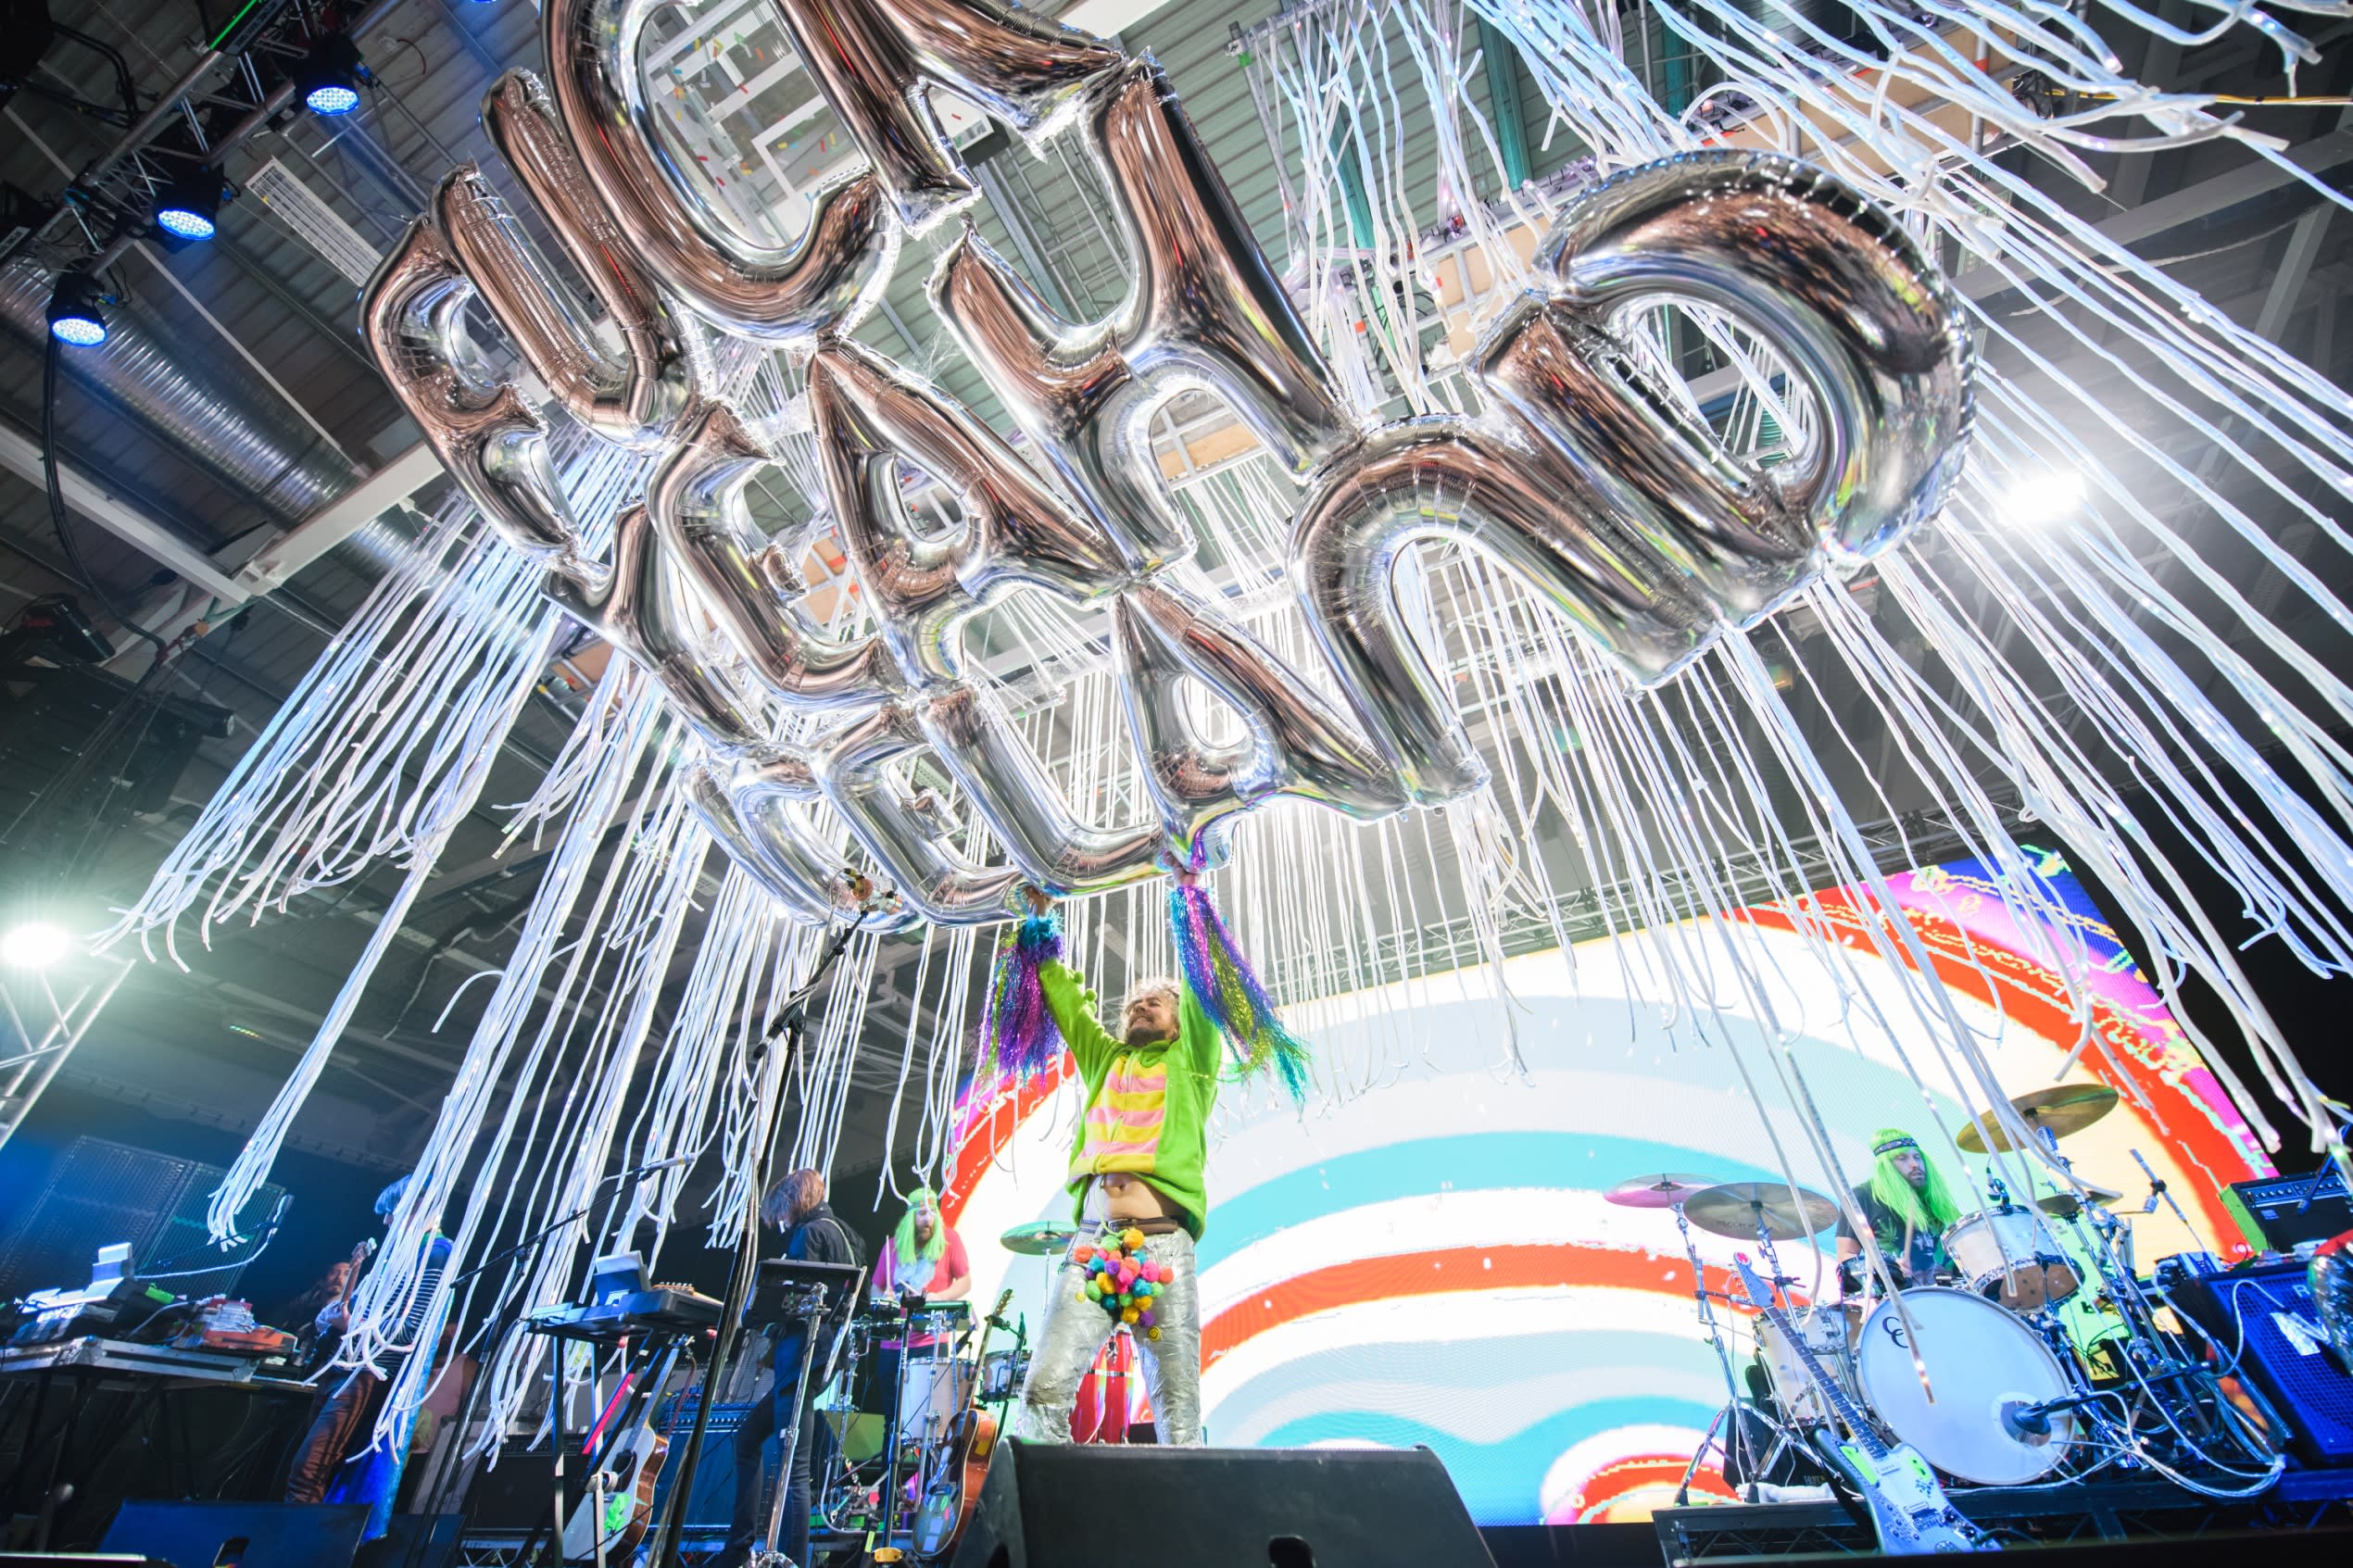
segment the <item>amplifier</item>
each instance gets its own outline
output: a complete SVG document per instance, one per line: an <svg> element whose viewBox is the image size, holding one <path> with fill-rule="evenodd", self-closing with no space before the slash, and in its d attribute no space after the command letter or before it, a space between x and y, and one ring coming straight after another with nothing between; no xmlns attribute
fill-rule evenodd
<svg viewBox="0 0 2353 1568"><path fill-rule="evenodd" d="M2171 1277L2167 1282L2167 1300L2194 1323L2226 1363L2236 1347L2239 1374L2257 1389L2285 1424L2287 1446L2299 1461L2311 1467L2353 1466L2353 1380L2329 1355L2304 1261L2291 1259L2246 1266L2220 1275Z"/></svg>
<svg viewBox="0 0 2353 1568"><path fill-rule="evenodd" d="M2312 1174L2257 1179L2232 1184L2220 1196L2251 1247L2259 1252L2289 1252L2300 1242L2322 1240L2353 1228L2353 1210L2342 1175L2331 1165L2320 1172L2317 1185Z"/></svg>

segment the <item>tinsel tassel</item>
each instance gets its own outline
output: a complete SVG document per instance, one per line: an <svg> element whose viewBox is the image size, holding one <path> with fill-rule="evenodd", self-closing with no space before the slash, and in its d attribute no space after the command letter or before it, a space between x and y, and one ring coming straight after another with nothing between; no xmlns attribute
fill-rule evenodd
<svg viewBox="0 0 2353 1568"><path fill-rule="evenodd" d="M1173 885L1169 894L1169 913L1174 941L1188 987L1236 1053L1239 1077L1247 1078L1272 1068L1296 1106L1304 1103L1309 1060L1306 1047L1285 1027L1276 1007L1233 940L1205 885Z"/></svg>
<svg viewBox="0 0 2353 1568"><path fill-rule="evenodd" d="M1040 966L1062 957L1064 943L1058 916L1026 917L1000 939L992 962L986 1010L982 1021L981 1061L984 1075L1025 1081L1049 1070L1059 1058L1064 1047L1047 1006L1040 978Z"/></svg>

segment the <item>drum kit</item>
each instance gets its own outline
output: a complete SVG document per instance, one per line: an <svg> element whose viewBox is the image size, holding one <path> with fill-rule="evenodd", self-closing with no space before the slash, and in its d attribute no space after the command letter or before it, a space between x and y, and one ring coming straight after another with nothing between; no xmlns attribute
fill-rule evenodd
<svg viewBox="0 0 2353 1568"><path fill-rule="evenodd" d="M1000 1418L1026 1381L1031 1352L1018 1329L1012 1348L989 1349L965 1301L926 1301L909 1309L895 1301L877 1300L851 1324L841 1374L821 1404L846 1435L860 1407L882 1406L888 1423L883 1443L860 1452L842 1442L818 1504L829 1526L843 1534L861 1534L873 1527L908 1540L917 1560L946 1560L953 1537L937 1550L925 1549L927 1511L922 1506L949 1474L967 1461L958 1450L961 1418L976 1408L997 1406ZM1008 1250L1027 1256L1060 1257L1076 1233L1070 1225L1042 1222L1015 1227L1000 1238ZM856 1397L858 1366L895 1348L896 1375L862 1400Z"/></svg>
<svg viewBox="0 0 2353 1568"><path fill-rule="evenodd" d="M2112 1468L2155 1472L2212 1497L2249 1495L2269 1486L2282 1465L2272 1436L2230 1399L2200 1352L2171 1331L2160 1285L2135 1274L2129 1218L2113 1212L2120 1193L2074 1179L2057 1142L2096 1121L2116 1104L2116 1091L2096 1085L2065 1085L2020 1096L2010 1102L2065 1188L2022 1205L1989 1179L1990 1204L1957 1219L1941 1234L1937 1275L1808 1302L1776 1257L1780 1245L1814 1242L1840 1218L1831 1198L1784 1183L1721 1183L1681 1172L1637 1175L1604 1194L1613 1205L1673 1211L1692 1267L1699 1322L1720 1363L1730 1397L1686 1470L1679 1500L1709 1454L1720 1455L1727 1481L1751 1501L1766 1497L1760 1486L1820 1481L1814 1436L1840 1424L1833 1401L1874 1425L1873 1437L1911 1446L1951 1485L1998 1487L2080 1478ZM1720 1308L1741 1298L1709 1289L1692 1228L1753 1245L1764 1261L1782 1326L1757 1318L1748 1374L1739 1378ZM1969 1124L1956 1141L1973 1154L2015 1148L2004 1125L1986 1116ZM2173 1200L2143 1160L2152 1189L2143 1214ZM2213 1261L2185 1253L2183 1261L2208 1273ZM1825 1379L1846 1399L1825 1400Z"/></svg>

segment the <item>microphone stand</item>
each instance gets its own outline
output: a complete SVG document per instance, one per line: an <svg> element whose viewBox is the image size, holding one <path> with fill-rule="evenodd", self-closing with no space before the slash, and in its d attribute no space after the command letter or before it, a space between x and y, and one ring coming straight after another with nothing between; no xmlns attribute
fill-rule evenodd
<svg viewBox="0 0 2353 1568"><path fill-rule="evenodd" d="M686 1499L690 1496L719 1384L741 1339L741 1321L756 1273L760 1248L761 1210L766 1196L775 1128L784 1091L783 1070L799 1051L814 995L859 928L853 919L837 932L806 984L778 1010L762 1040L763 1070L773 1067L776 1077L770 1115L754 1142L743 1228L692 1427L668 1495L647 1562L648 1568L679 1568ZM790 1476L780 1475L779 1486L789 1486Z"/></svg>

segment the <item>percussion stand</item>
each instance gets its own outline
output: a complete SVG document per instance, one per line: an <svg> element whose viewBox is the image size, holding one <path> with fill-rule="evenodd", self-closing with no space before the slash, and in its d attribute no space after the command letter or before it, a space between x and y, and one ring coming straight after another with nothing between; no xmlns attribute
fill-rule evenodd
<svg viewBox="0 0 2353 1568"><path fill-rule="evenodd" d="M1711 1447L1718 1448L1729 1466L1739 1458L1734 1449L1746 1449L1748 1436L1739 1416L1743 1401L1705 1282L1704 1269L1681 1203L1672 1206L1694 1279L1693 1296L1704 1331L1722 1370L1728 1394L1728 1405L1716 1415L1682 1475L1677 1490L1677 1507L1689 1506L1689 1486ZM1755 1485L1761 1478L1762 1464L1745 1463L1748 1500L1755 1501ZM1718 1426L1728 1424L1730 1429L1719 1442L1718 1436ZM1784 1433L1772 1456L1777 1459Z"/></svg>
<svg viewBox="0 0 2353 1568"><path fill-rule="evenodd" d="M761 1539L764 1548L753 1554L752 1568L799 1568L782 1548L781 1537L790 1494L792 1468L797 1453L803 1419L811 1394L810 1384L819 1341L823 1337L826 1305L822 1288L802 1287L797 1305L802 1340L802 1354L796 1387L790 1402L790 1426L780 1425L777 1436L779 1462L777 1481ZM815 1488L812 1475L812 1502Z"/></svg>

